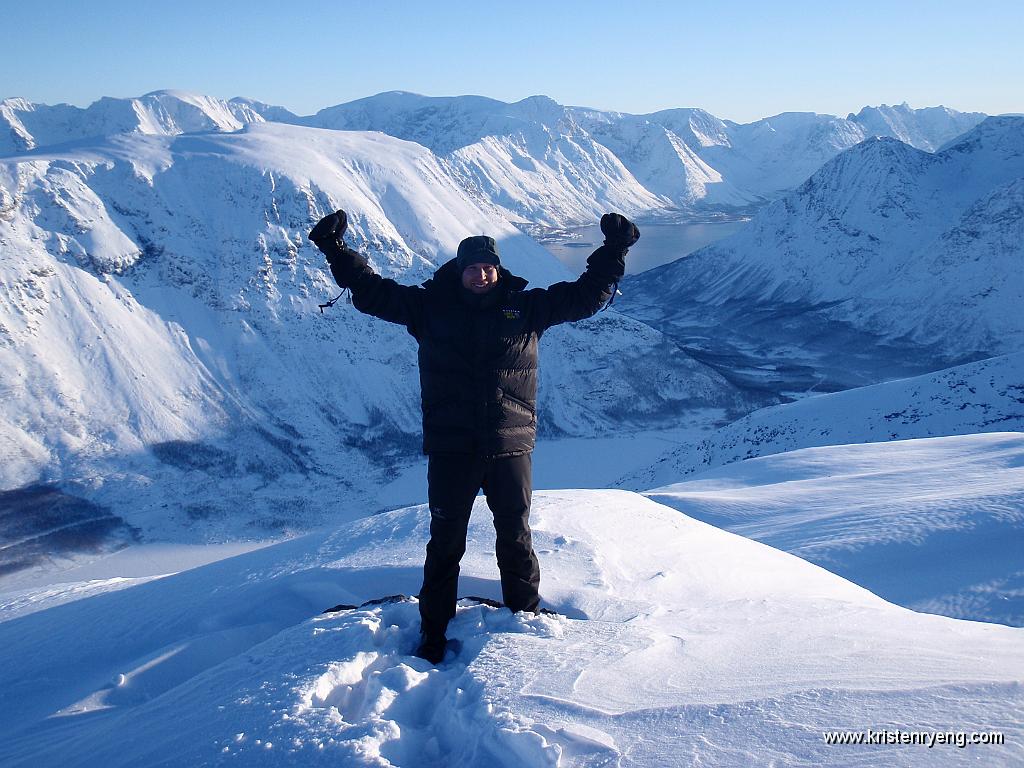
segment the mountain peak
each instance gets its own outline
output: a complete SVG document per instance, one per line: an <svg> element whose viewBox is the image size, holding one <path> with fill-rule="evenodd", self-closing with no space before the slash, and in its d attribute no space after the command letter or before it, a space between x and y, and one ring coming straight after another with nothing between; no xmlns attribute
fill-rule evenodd
<svg viewBox="0 0 1024 768"><path fill-rule="evenodd" d="M901 105L891 106L883 104L876 107L863 107L857 115L850 114L849 120L861 126L867 135L890 136L924 150L935 151L952 139L970 129L985 117L982 113L962 113L943 106L914 109L905 100Z"/></svg>
<svg viewBox="0 0 1024 768"><path fill-rule="evenodd" d="M546 106L555 105L553 106L561 107L561 105L549 96L540 94L526 97L518 102L515 102L519 104L542 104Z"/></svg>
<svg viewBox="0 0 1024 768"><path fill-rule="evenodd" d="M1018 156L1024 155L1024 116L1003 115L987 117L972 129L964 134L957 137L938 151L942 153L957 154L971 153L986 150Z"/></svg>
<svg viewBox="0 0 1024 768"><path fill-rule="evenodd" d="M29 111L35 108L35 104L23 97L17 96L12 97L7 97L1 100L0 101L0 109L5 108L22 111Z"/></svg>
<svg viewBox="0 0 1024 768"><path fill-rule="evenodd" d="M155 99L174 99L189 102L193 102L207 100L213 98L196 92L178 89L158 89L144 94L136 98L141 99L157 98ZM114 97L104 97L108 99Z"/></svg>

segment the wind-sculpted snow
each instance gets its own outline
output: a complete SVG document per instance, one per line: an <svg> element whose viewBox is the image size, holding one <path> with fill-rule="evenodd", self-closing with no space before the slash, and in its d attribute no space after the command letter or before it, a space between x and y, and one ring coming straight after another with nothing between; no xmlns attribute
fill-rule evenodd
<svg viewBox="0 0 1024 768"><path fill-rule="evenodd" d="M536 495L535 541L544 571L543 594L561 616L511 615L507 610L463 601L448 633L463 644L437 668L409 654L417 641L418 613L415 601L386 603L317 616L321 608L416 588L429 517L424 506L398 510L185 572L138 584L110 583L106 595L69 583L64 596L52 586L33 593L21 591L14 616L0 615L0 638L10 663L0 668L0 689L19 702L0 723L0 760L9 765L122 766L242 763L250 765L598 766L777 765L849 765L865 758L890 765L965 764L1012 765L1022 759L1019 680L1024 668L1020 630L913 613L800 559L706 525L632 493L563 491ZM936 731L1001 731L1003 746L828 746L823 731L866 728ZM474 512L461 579L462 592L498 596L490 516L482 506Z"/></svg>
<svg viewBox="0 0 1024 768"><path fill-rule="evenodd" d="M429 277L465 236L485 232L497 237L505 265L540 286L571 277L546 250L467 196L428 149L385 136L259 123L242 132L157 136L129 135L63 152L37 152L0 162L4 214L0 226L5 258L0 268L0 361L5 371L0 434L0 487L10 489L37 482L79 483L73 491L146 529L187 526L196 534L238 535L238 525L251 525L254 535L320 523L340 489L354 502L341 513L351 517L378 508L373 496L398 468L418 455L420 420L414 343L404 330L363 315L343 302L321 314L317 307L339 292L306 232L319 217L341 206L351 212L348 240L383 274L414 285ZM650 328L611 310L586 323L553 331L544 343L540 424L543 434L584 435L653 423L690 408L743 409L743 397ZM188 500L170 521L164 512L169 487L179 487ZM255 492L256 499L240 512L237 499Z"/></svg>
<svg viewBox="0 0 1024 768"><path fill-rule="evenodd" d="M996 433L803 449L726 466L646 492L652 498L696 518L803 557L861 585L887 599L913 609L962 618L1024 627L1024 432Z"/></svg>

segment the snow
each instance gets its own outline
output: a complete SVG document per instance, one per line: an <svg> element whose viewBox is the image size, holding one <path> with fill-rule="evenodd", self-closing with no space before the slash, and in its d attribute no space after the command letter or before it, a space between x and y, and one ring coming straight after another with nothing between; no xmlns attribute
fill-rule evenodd
<svg viewBox="0 0 1024 768"><path fill-rule="evenodd" d="M851 148L826 164L796 191L764 207L744 229L685 258L625 280L619 309L660 329L704 361L752 373L731 379L785 397L822 384L830 392L1018 351L1024 346L1021 306L1024 297L1024 274L1019 268L1024 237L1021 195L1024 172L1024 118L1003 117L986 119L952 145L933 155L892 139L871 139Z"/></svg>
<svg viewBox="0 0 1024 768"><path fill-rule="evenodd" d="M0 600L0 612L5 620L81 598L132 586L276 544L273 540L257 541L236 541L220 544L193 545L170 543L142 543L93 557L78 557L77 561L60 568L37 567L5 574L2 581L3 596Z"/></svg>
<svg viewBox="0 0 1024 768"><path fill-rule="evenodd" d="M807 395L794 402L757 410L721 428L674 447L649 464L626 475L625 485L635 490L665 484L700 470L744 460L808 447L1002 431L1024 431L1024 352L987 359L911 378L890 381L831 394Z"/></svg>
<svg viewBox="0 0 1024 768"><path fill-rule="evenodd" d="M705 472L690 480L647 491L648 496L696 518L800 556L869 589L883 597L912 609L977 620L1024 626L1024 433L1012 432L809 448L741 462Z"/></svg>
<svg viewBox="0 0 1024 768"><path fill-rule="evenodd" d="M877 107L865 107L856 115L847 117L863 126L868 135L881 136L891 136L920 149L934 151L972 128L982 117L976 113L960 113L941 106L914 110L904 103L897 106L881 105Z"/></svg>
<svg viewBox="0 0 1024 768"><path fill-rule="evenodd" d="M0 758L7 764L111 765L196 765L237 758L248 764L457 765L748 765L770 757L777 765L849 764L867 754L823 744L823 729L879 727L1005 731L1008 745L942 753L944 761L983 757L987 763L1008 765L1020 759L1019 681L1024 671L1021 630L914 613L799 558L707 525L643 497L625 491L550 491L536 494L533 518L545 601L562 616L512 615L505 610L464 602L450 628L463 650L437 668L407 654L416 642L418 615L414 601L318 615L325 607L418 588L428 517L422 505L386 513L163 578L8 618L0 624L0 639L13 662L0 671L2 689L20 702L0 726ZM473 513L460 591L494 598L498 592L489 515L482 506ZM903 747L870 752L894 766L922 764L936 757L927 750Z"/></svg>
<svg viewBox="0 0 1024 768"><path fill-rule="evenodd" d="M560 227L590 223L609 209L628 213L743 207L773 199L800 184L826 161L868 137L886 135L931 152L974 126L986 116L938 107L915 110L906 105L870 107L846 118L790 112L744 125L724 121L700 109L670 109L644 116L561 105L546 96L532 96L512 104L480 96L429 97L396 90L325 108L313 116L297 116L283 108L244 98L222 100L189 92L165 90L130 99L104 98L84 110L67 105L43 106L17 98L0 101L0 157L67 142L125 133L164 135L205 132L233 132L247 126L268 122L345 131L377 131L422 145L445 160L449 174L482 203L496 207L512 221Z"/></svg>
<svg viewBox="0 0 1024 768"><path fill-rule="evenodd" d="M130 132L157 135L173 135L181 133L205 131L236 131L243 125L235 113L249 121L263 121L263 117L255 111L244 112L221 100L200 94L177 90L163 90L128 99L104 97L84 109L64 104L53 106L33 104L23 99L6 99L0 102L0 127L8 128L0 142L0 156L79 140Z"/></svg>

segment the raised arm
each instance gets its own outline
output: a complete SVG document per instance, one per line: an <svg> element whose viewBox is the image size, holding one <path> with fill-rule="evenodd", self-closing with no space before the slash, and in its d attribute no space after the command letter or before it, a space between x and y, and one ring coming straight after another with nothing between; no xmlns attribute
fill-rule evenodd
<svg viewBox="0 0 1024 768"><path fill-rule="evenodd" d="M556 324L584 319L593 315L611 299L625 268L625 256L629 249L640 237L637 226L619 213L604 214L601 220L601 228L605 238L604 244L595 250L588 259L585 272L576 281L556 283L545 289L534 289L525 292L533 305L533 315L540 331Z"/></svg>
<svg viewBox="0 0 1024 768"><path fill-rule="evenodd" d="M372 269L363 255L345 245L342 238L347 227L347 214L342 209L320 220L309 234L309 238L326 257L333 276L340 287L351 290L353 303L358 310L389 322L405 325L414 336L422 308L423 290L418 287L402 285L391 279L383 278Z"/></svg>

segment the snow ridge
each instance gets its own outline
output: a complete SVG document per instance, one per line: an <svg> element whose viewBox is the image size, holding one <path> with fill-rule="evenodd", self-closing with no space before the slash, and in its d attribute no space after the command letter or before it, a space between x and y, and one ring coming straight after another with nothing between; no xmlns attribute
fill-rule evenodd
<svg viewBox="0 0 1024 768"><path fill-rule="evenodd" d="M850 114L847 119L860 124L868 136L890 136L920 149L935 152L948 142L965 133L981 120L984 116L977 113L961 113L942 106L914 110L905 102L897 106L881 105L877 107L864 107L857 115Z"/></svg>
<svg viewBox="0 0 1024 768"><path fill-rule="evenodd" d="M34 104L22 99L6 99L0 102L0 156L15 154L58 144L125 133L164 135L207 131L232 132L251 122L261 122L264 118L257 112L205 95L173 90L163 90L128 99L105 97L84 109L65 104L52 106Z"/></svg>
<svg viewBox="0 0 1024 768"><path fill-rule="evenodd" d="M338 130L378 131L426 146L450 164L450 172L472 195L499 207L515 221L551 226L590 222L607 209L620 210L628 214L698 208L730 209L770 200L795 187L836 154L871 136L892 136L930 152L976 124L985 116L938 107L921 110L881 105L844 118L808 113L786 113L745 125L723 121L700 109L672 109L643 116L564 106L545 96L533 96L511 104L480 96L428 97L397 90L322 109L313 116L299 117L285 109L241 97L226 101L178 91L159 91L134 99L102 99L84 110L66 105L51 107L13 98L0 102L1 156L75 140L127 132L161 135L200 131L235 131L246 125L266 121Z"/></svg>

